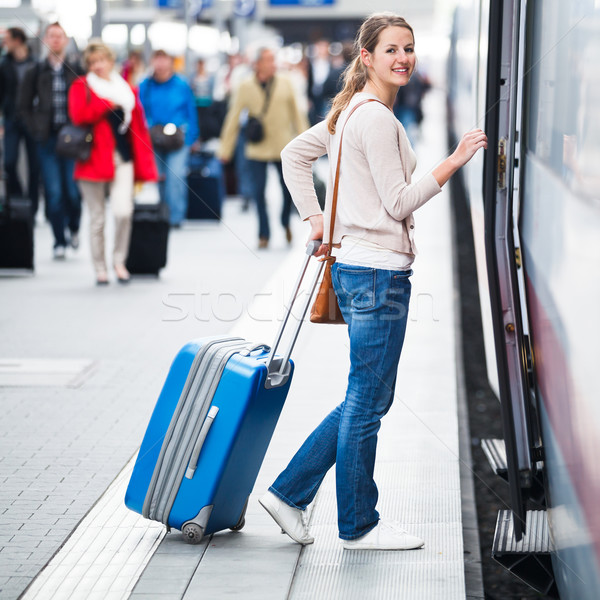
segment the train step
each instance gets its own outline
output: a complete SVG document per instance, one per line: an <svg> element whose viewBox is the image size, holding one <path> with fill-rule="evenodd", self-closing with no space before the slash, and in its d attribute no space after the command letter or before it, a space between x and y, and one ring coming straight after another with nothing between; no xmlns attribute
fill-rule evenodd
<svg viewBox="0 0 600 600"><path fill-rule="evenodd" d="M481 442L481 447L494 473L506 482L508 482L508 472L506 450L504 440L500 439L483 439ZM530 501L534 504L533 508L545 509L546 505L545 492L542 473L542 461L536 462L536 469L531 475L528 486L523 488L523 492Z"/></svg>
<svg viewBox="0 0 600 600"><path fill-rule="evenodd" d="M521 539L517 541L514 534L512 511L508 510L501 510L498 514L492 552L493 558L505 568L537 591L553 598L558 598L558 593L554 577L551 561L553 546L548 525L547 514L545 510L527 511L526 516L526 529Z"/></svg>
<svg viewBox="0 0 600 600"><path fill-rule="evenodd" d="M506 451L504 440L500 439L484 439L480 441L482 449L493 471L502 478L508 482L508 473Z"/></svg>

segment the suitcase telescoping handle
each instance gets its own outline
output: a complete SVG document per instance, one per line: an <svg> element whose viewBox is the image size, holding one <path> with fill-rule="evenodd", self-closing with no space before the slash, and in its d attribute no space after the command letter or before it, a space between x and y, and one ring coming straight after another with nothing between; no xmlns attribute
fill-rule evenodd
<svg viewBox="0 0 600 600"><path fill-rule="evenodd" d="M279 329L267 360L267 375L265 387L270 388L281 386L288 380L290 371L289 360L303 322L325 263L321 261L314 276L303 306L302 312L294 326L294 330L291 339L282 359L275 358L277 350L287 327L293 306L296 300L311 259L322 244L322 240L312 240L307 246L305 259L291 296L284 318Z"/></svg>

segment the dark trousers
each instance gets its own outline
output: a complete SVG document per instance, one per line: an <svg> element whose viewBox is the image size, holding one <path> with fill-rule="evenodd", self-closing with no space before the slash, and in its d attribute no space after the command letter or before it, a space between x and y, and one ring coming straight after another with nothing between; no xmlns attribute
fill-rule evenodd
<svg viewBox="0 0 600 600"><path fill-rule="evenodd" d="M265 195L267 168L269 162L275 165L278 171L283 194L283 202L281 216L281 223L284 228L289 227L290 218L292 203L292 199L283 178L282 163L279 161L258 161L249 159L247 162L250 175L252 180L253 194L257 209L259 222L259 238L266 239L270 239L270 230Z"/></svg>
<svg viewBox="0 0 600 600"><path fill-rule="evenodd" d="M6 192L9 197L24 197L25 193L17 172L20 143L24 141L26 150L28 175L27 188L27 195L32 201L33 214L36 214L39 200L39 167L36 144L34 140L25 127L18 119L8 118L4 124L4 167L6 175Z"/></svg>
<svg viewBox="0 0 600 600"><path fill-rule="evenodd" d="M81 198L79 189L73 177L75 164L73 160L58 156L55 151L57 137L55 133L46 141L38 144L39 157L45 191L45 197L47 205L47 214L53 230L55 247L68 245L64 229L69 229L72 234L79 231L81 212Z"/></svg>

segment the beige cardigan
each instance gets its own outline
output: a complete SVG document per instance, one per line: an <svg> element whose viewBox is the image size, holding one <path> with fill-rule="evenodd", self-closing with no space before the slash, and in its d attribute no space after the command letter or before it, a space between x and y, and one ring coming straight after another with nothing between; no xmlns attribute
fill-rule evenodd
<svg viewBox="0 0 600 600"><path fill-rule="evenodd" d="M265 135L263 141L256 143L246 143L246 155L248 159L263 161L281 161L280 155L282 150L295 136L304 131L309 127L307 118L298 107L292 83L284 76L275 76L272 86L270 99L263 123ZM227 114L221 135L221 144L218 157L229 161L233 156L239 131L239 121L242 110L246 109L250 116L259 117L263 109L266 93L253 74L251 77L242 82L232 100L230 108Z"/></svg>
<svg viewBox="0 0 600 600"><path fill-rule="evenodd" d="M431 173L415 183L410 183L416 164L416 158L403 127L390 110L378 102L370 102L358 108L349 120L344 134L337 210L333 244L338 245L344 235L352 235L375 243L394 251L415 254L413 212L442 190ZM302 219L321 213L314 188L311 169L313 161L326 153L329 158L329 172L324 217L324 241L328 243L333 185L338 154L340 132L351 108L362 100L376 97L366 93L358 93L352 99L348 107L341 113L334 136L328 133L326 122L319 123L290 142L281 153L285 181Z"/></svg>

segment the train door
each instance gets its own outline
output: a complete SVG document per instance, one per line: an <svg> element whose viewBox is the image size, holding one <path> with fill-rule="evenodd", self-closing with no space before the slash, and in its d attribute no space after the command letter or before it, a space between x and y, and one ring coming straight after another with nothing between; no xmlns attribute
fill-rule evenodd
<svg viewBox="0 0 600 600"><path fill-rule="evenodd" d="M519 104L521 95L522 57L521 14L525 4L524 0L491 0L490 7L485 129L488 136L488 151L485 158L483 188L486 259L498 374L498 384L500 396L514 533L516 540L520 540L526 529L526 498L534 480L536 464L534 454L535 442L532 432L532 419L530 413L530 384L528 370L528 346L522 311L522 296L519 283L517 241L513 214L518 188L518 138L521 126Z"/></svg>

